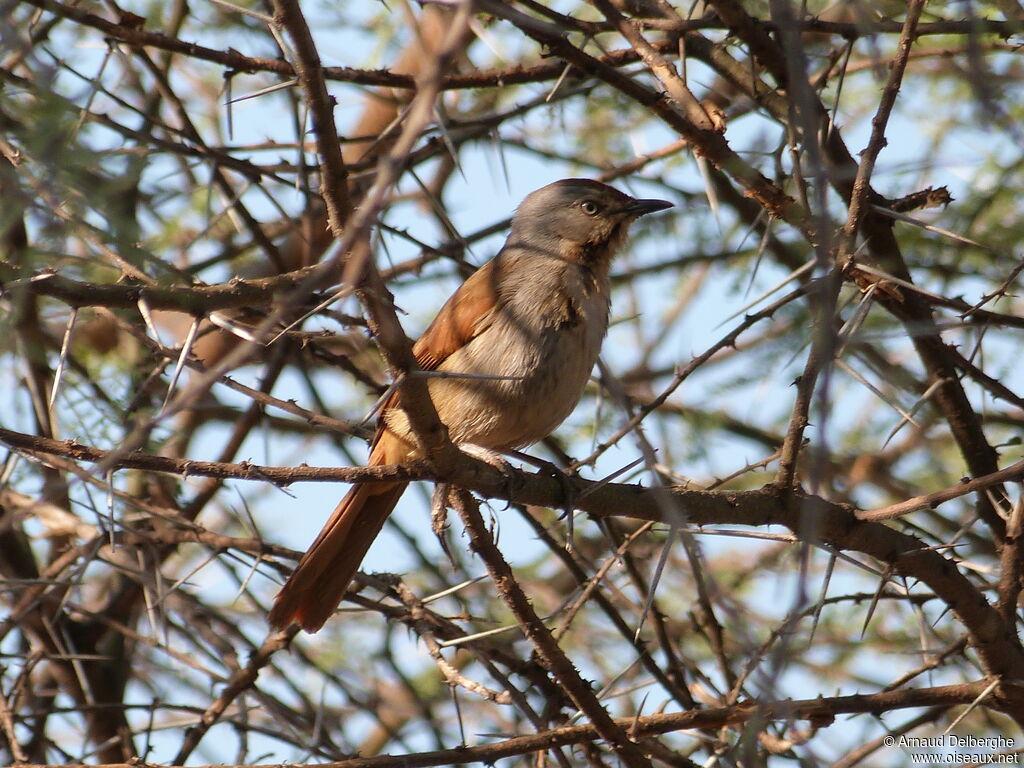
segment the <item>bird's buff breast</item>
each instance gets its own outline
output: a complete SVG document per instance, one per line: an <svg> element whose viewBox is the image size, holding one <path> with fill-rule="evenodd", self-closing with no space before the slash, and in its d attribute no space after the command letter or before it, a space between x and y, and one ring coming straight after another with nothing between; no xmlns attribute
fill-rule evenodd
<svg viewBox="0 0 1024 768"><path fill-rule="evenodd" d="M496 311L487 328L442 363L437 371L444 377L430 377L427 384L440 419L447 426L452 442L476 445L496 451L524 447L546 437L571 413L580 397L596 361L608 322L607 291L589 284L573 271L562 275L562 290L541 280L520 288ZM408 432L406 416L395 413L387 425L399 434Z"/></svg>

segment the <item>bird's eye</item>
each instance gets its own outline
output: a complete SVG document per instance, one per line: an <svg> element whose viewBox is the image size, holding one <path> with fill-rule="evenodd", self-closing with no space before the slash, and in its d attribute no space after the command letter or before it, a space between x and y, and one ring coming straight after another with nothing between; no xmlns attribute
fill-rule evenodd
<svg viewBox="0 0 1024 768"><path fill-rule="evenodd" d="M598 205L594 202L590 200L586 200L581 203L581 209L588 215L592 216L596 214L599 210Z"/></svg>

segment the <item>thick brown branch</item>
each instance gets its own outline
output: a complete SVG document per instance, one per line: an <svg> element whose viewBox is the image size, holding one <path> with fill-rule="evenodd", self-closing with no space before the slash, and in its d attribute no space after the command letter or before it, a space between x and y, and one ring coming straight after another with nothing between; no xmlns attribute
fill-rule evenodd
<svg viewBox="0 0 1024 768"><path fill-rule="evenodd" d="M176 311L201 316L219 309L269 305L283 293L303 285L314 268L305 268L277 276L251 280L234 279L227 283L212 285L179 286L110 284L76 281L52 271L27 271L0 260L0 284L5 292L20 291L57 298L72 307L105 306L111 308L135 308L142 300L152 309Z"/></svg>
<svg viewBox="0 0 1024 768"><path fill-rule="evenodd" d="M988 687L989 681L983 680L971 683L871 694L858 694L838 697L764 702L749 701L728 707L616 719L616 725L639 736L648 736L684 730L711 729L741 725L756 718L771 720L808 720L825 727L839 715L860 713L881 714L895 709L936 706L947 707L970 703ZM593 724L554 729L546 732L515 737L491 744L393 756L357 757L339 761L320 763L321 768L426 768L430 766L461 765L472 763L488 764L502 758L528 754L557 747L590 742L599 736ZM81 764L52 765L48 766L26 765L20 768L139 768L139 762L85 766ZM248 766L246 768L277 768L280 763ZM220 766L196 766L196 768L225 768ZM172 765L164 768L179 768Z"/></svg>
<svg viewBox="0 0 1024 768"><path fill-rule="evenodd" d="M134 45L154 48L213 63L235 72L269 72L285 78L295 78L295 69L285 60L245 55L233 49L221 50L178 39L162 32L149 31L132 23L116 23L74 5L68 5L52 0L22 0L28 4L94 29L113 39ZM557 79L564 67L558 64L539 64L530 66L463 74L445 74L440 84L443 90L496 87ZM917 36L948 35L990 35L1005 39L1024 30L1024 23L1018 20L971 19L967 20L941 20L919 25ZM413 76L382 69L376 70L331 66L323 69L325 79L362 85L414 90L417 86ZM796 21L795 26L802 31L826 33L850 39L876 34L900 32L901 22L879 21L868 24L833 22L810 18ZM707 29L727 29L732 26L715 18L689 20L644 19L639 22L643 27L677 33ZM634 51L618 51L608 54L607 62L615 65L634 62L637 57ZM668 42L665 51L677 47L674 41L658 41L656 45ZM775 24L763 22L764 30L774 31ZM614 64L613 57L622 57Z"/></svg>
<svg viewBox="0 0 1024 768"><path fill-rule="evenodd" d="M190 476L269 482L282 487L298 482L363 482L424 479L427 475L423 468L414 466L354 467L314 467L310 466L284 467L261 466L246 462L231 463L172 458L134 451L111 459L117 453L87 446L72 440L60 441L0 428L0 442L25 453L42 459L46 456L56 456L93 463L109 463L113 469L131 469L171 474L184 478Z"/></svg>
<svg viewBox="0 0 1024 768"><path fill-rule="evenodd" d="M347 182L348 176L333 115L334 101L327 92L319 56L308 25L296 0L272 0L277 23L287 30L296 47L296 73L312 116L321 165L321 192L327 207L329 224L334 235L339 237L351 208Z"/></svg>

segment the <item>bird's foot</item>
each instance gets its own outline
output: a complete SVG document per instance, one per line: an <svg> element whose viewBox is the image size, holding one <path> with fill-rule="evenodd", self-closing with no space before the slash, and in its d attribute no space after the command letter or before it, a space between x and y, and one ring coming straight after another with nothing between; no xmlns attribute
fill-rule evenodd
<svg viewBox="0 0 1024 768"><path fill-rule="evenodd" d="M496 451L472 444L462 444L458 447L467 454L497 469L505 478L506 495L509 505L520 483L520 479L511 463L504 458L502 454Z"/></svg>

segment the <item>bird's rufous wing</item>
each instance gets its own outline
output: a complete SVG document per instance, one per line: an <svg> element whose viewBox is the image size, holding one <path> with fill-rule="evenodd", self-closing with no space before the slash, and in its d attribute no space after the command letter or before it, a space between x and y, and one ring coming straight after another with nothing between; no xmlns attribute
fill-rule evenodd
<svg viewBox="0 0 1024 768"><path fill-rule="evenodd" d="M490 324L498 301L496 260L492 260L479 269L465 281L448 300L431 324L413 346L413 352L419 365L425 370L436 370L442 362L484 330Z"/></svg>
<svg viewBox="0 0 1024 768"><path fill-rule="evenodd" d="M422 370L435 370L446 359L489 326L498 302L496 260L492 260L479 269L464 282L448 300L430 325L413 346L413 354ZM412 449L412 445L388 430L386 412L399 405L400 391L396 389L382 406L377 431L371 443L371 464L401 463ZM391 435L392 439L385 439L385 435Z"/></svg>

